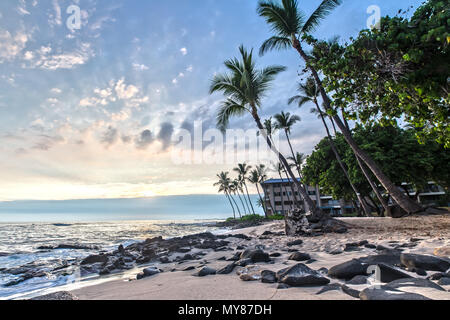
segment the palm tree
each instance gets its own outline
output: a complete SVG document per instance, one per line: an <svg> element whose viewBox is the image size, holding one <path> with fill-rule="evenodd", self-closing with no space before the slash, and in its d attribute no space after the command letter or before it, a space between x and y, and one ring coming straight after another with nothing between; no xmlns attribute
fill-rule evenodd
<svg viewBox="0 0 450 320"><path fill-rule="evenodd" d="M223 92L227 99L223 101L217 116L217 127L224 131L228 125L230 120L234 116L242 116L248 113L252 116L260 132L264 137L268 145L277 155L279 159L283 164L296 185L303 198L308 205L314 219L319 220L325 217L323 213L311 199L306 191L296 178L289 166L286 159L276 148L267 134L258 113L258 109L261 108L261 101L270 86L276 75L285 70L287 68L280 66L270 66L260 70L256 69L255 63L253 59L253 49L249 52L242 45L240 48L241 59L234 58L225 62L225 66L229 70L230 74L218 74L213 78L210 90L211 94L215 92Z"/></svg>
<svg viewBox="0 0 450 320"><path fill-rule="evenodd" d="M260 177L259 173L257 169L255 169L251 171L248 178L247 179L248 181L256 186L259 197L259 201L262 205L263 210L266 217L268 216L267 211L266 205L261 195L259 188L259 184L261 180Z"/></svg>
<svg viewBox="0 0 450 320"><path fill-rule="evenodd" d="M238 213L241 219L242 215L242 214L239 206L233 196L233 194L236 198L237 188L235 182L236 181L230 181L229 190L231 199L232 199L237 209Z"/></svg>
<svg viewBox="0 0 450 320"><path fill-rule="evenodd" d="M241 186L241 181L240 183L239 179L236 179L232 181L232 185L235 193L238 197L240 201L243 208L244 214L245 216L247 213L247 212L243 201L240 194L243 190Z"/></svg>
<svg viewBox="0 0 450 320"><path fill-rule="evenodd" d="M275 120L275 127L280 130L284 130L287 139L292 155L292 157L295 157L295 155L289 136L291 134L291 130L293 126L296 122L302 121L300 117L296 115L292 115L288 112L286 113L282 112L274 116ZM298 167L298 171L300 171Z"/></svg>
<svg viewBox="0 0 450 320"><path fill-rule="evenodd" d="M337 131L333 119L323 112L319 106L318 102L320 91L314 79L309 77L305 83L299 83L298 90L300 94L292 97L289 99L288 104L297 103L300 108L307 103L312 103L317 107L311 109L311 113L317 114L319 119L321 119L326 130L331 147L342 169L350 184L353 185L349 179L348 171L345 168L336 149L325 119L326 115L329 117L334 129L335 135L337 135ZM358 163L369 184L386 211L387 213L389 210L388 205L384 199L373 181L371 180L370 175L358 156L355 154ZM365 203L364 198L362 205L366 214L371 211ZM357 196L359 194L358 190L352 186ZM348 123L345 120L346 127L350 130ZM344 113L342 109L343 115L344 117Z"/></svg>
<svg viewBox="0 0 450 320"><path fill-rule="evenodd" d="M253 214L255 214L255 211L251 200L249 195L248 188L246 184L247 176L249 173L252 167L247 165L246 163L241 163L243 164L238 164L236 168L232 169L236 172L237 172L242 179L243 180L241 180L244 187L247 195L248 201L250 204Z"/></svg>
<svg viewBox="0 0 450 320"><path fill-rule="evenodd" d="M293 163L290 164L290 166L296 168L298 171L299 176L302 180L302 173L301 175L302 165L306 159L306 158L305 154L298 152L295 155L295 157L289 157L288 160L289 160Z"/></svg>
<svg viewBox="0 0 450 320"><path fill-rule="evenodd" d="M298 0L281 0L281 2L270 0L260 0L257 11L260 16L264 18L271 27L275 35L264 42L260 49L261 55L273 49L281 50L293 47L299 54L306 64L307 69L311 72L317 85L325 106L325 111L333 111L331 100L328 96L317 71L310 63L311 58L307 55L302 46L301 39L315 30L322 20L341 4L342 0L323 0L316 10L312 14L308 19L303 18L306 17L298 7ZM402 192L384 173L368 153L361 149L354 139L350 131L345 125L336 112L333 116L333 120L343 134L345 139L357 157L361 159L373 173L387 191L392 197L406 212L411 213L419 212L422 208L418 203L413 201Z"/></svg>
<svg viewBox="0 0 450 320"><path fill-rule="evenodd" d="M220 179L213 185L219 187L219 192L223 192L226 196L229 202L231 207L232 207L234 219L236 219L236 214L235 209L229 195L229 188L231 181L229 177L228 176L229 172L222 172L216 176Z"/></svg>
<svg viewBox="0 0 450 320"><path fill-rule="evenodd" d="M305 84L299 84L300 95L295 96L290 98L288 102L290 104L297 102L299 107L300 108L307 103L310 102L314 103L316 107L316 111L322 121L323 125L326 130L330 146L343 172L355 194L358 200L367 216L371 216L371 210L362 197L360 193L356 187L352 182L348 173L348 171L343 162L339 154L335 145L328 126L326 122L325 114L322 111L319 105L318 100L319 91L316 83L313 78L308 78Z"/></svg>

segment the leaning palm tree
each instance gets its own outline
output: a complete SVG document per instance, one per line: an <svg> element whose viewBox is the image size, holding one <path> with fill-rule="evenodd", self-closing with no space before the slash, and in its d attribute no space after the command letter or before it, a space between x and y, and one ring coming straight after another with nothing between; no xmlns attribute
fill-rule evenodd
<svg viewBox="0 0 450 320"><path fill-rule="evenodd" d="M227 127L232 116L242 116L249 113L253 118L260 132L264 137L268 145L277 155L279 159L283 164L296 185L304 200L308 205L310 211L314 219L320 220L324 217L323 213L312 200L304 188L299 182L290 168L286 159L276 148L267 134L259 116L258 111L261 107L262 99L269 88L276 75L285 70L287 68L280 66L271 66L260 70L256 69L255 63L253 59L253 49L249 52L241 45L240 50L241 59L234 58L225 62L225 65L229 72L224 74L218 74L213 78L210 90L211 94L215 92L221 92L228 98L221 105L217 118L217 127L224 131Z"/></svg>
<svg viewBox="0 0 450 320"><path fill-rule="evenodd" d="M237 209L238 213L241 219L242 215L240 208L235 199L237 190L236 189L236 183L235 185L234 181L230 181L229 190L230 196L234 203ZM234 198L233 196L234 194Z"/></svg>
<svg viewBox="0 0 450 320"><path fill-rule="evenodd" d="M290 136L292 127L298 122L302 120L300 117L296 115L292 115L288 112L286 113L282 112L274 116L275 120L275 127L280 130L284 130L292 155L292 157L296 157L289 137ZM298 171L300 171L298 167Z"/></svg>
<svg viewBox="0 0 450 320"><path fill-rule="evenodd" d="M326 116L321 109L318 102L318 96L319 92L317 84L313 78L308 78L305 84L300 84L299 87L300 95L295 96L290 98L288 102L290 104L297 102L300 108L307 103L310 102L314 103L316 107L316 111L322 121L323 125L326 130L330 146L334 154L336 159L344 174L355 194L366 215L369 216L371 215L371 210L352 181L348 173L348 171L341 158L335 145L328 126L326 122Z"/></svg>
<svg viewBox="0 0 450 320"><path fill-rule="evenodd" d="M294 157L290 157L287 159L291 161L291 162L290 166L294 168L298 169L298 173L300 178L302 179L302 173L301 175L302 166L306 159L306 155L302 153L298 152L297 151Z"/></svg>
<svg viewBox="0 0 450 320"><path fill-rule="evenodd" d="M261 180L260 177L259 173L257 169L255 169L251 171L247 179L249 182L255 185L258 193L259 199L259 201L262 205L263 210L266 217L268 216L267 211L266 205L261 195L259 188L259 184Z"/></svg>
<svg viewBox="0 0 450 320"><path fill-rule="evenodd" d="M311 72L317 85L325 106L325 111L333 112L331 99L329 98L316 69L310 63L311 59L304 50L302 44L303 37L308 35L318 27L321 21L332 12L335 8L341 4L342 0L323 0L316 10L306 19L302 11L299 9L297 0L281 0L281 2L272 0L259 0L257 12L260 16L264 18L271 27L275 35L264 42L260 50L261 55L271 50L283 50L292 47L297 51L306 64L307 69ZM335 113L333 119L335 123L341 131L345 139L357 157L361 159L373 173L387 191L399 206L409 213L419 212L423 209L418 203L413 201L402 192L384 173L368 153L361 149L353 137L350 130L345 126L344 122L340 119L339 115Z"/></svg>
<svg viewBox="0 0 450 320"><path fill-rule="evenodd" d="M228 176L228 172L222 172L216 176L219 178L218 182L214 183L214 186L218 186L219 188L218 192L223 192L228 200L233 211L233 216L235 220L236 218L236 212L232 202L230 198L229 192L229 188L231 181L229 177Z"/></svg>
<svg viewBox="0 0 450 320"><path fill-rule="evenodd" d="M255 214L255 212L251 199L249 195L247 184L246 185L247 176L249 173L252 167L247 165L246 163L240 163L242 164L238 164L236 168L233 169L234 171L238 173L242 180L241 180L244 187L247 195L248 201L250 204L253 214Z"/></svg>
<svg viewBox="0 0 450 320"><path fill-rule="evenodd" d="M243 191L240 180L238 179L236 179L232 181L232 185L235 193L240 201L243 208L244 215L248 214L247 213L246 208L243 201L241 196L240 193L243 192Z"/></svg>

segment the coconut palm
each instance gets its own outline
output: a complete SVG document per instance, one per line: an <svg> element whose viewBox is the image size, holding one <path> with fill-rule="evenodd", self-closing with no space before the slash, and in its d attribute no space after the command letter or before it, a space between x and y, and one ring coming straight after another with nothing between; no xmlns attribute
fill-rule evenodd
<svg viewBox="0 0 450 320"><path fill-rule="evenodd" d="M247 179L249 182L255 185L258 193L259 199L259 201L262 205L263 210L266 217L268 216L267 211L266 205L261 195L259 188L259 184L261 180L260 177L259 173L257 169L255 169L251 171Z"/></svg>
<svg viewBox="0 0 450 320"><path fill-rule="evenodd" d="M261 107L262 99L269 88L276 75L285 70L287 68L280 66L270 66L260 70L256 68L253 58L253 50L248 51L241 45L240 50L241 59L234 58L225 62L225 65L229 72L224 74L218 74L213 78L210 90L211 94L215 92L221 92L228 98L221 105L220 109L217 116L217 127L222 130L226 129L231 118L235 116L243 116L249 113L253 118L260 132L264 137L268 145L277 155L279 159L283 164L291 177L296 184L299 191L307 204L314 218L320 219L324 216L322 212L311 199L306 191L296 178L289 166L286 159L276 148L266 133L258 112Z"/></svg>
<svg viewBox="0 0 450 320"><path fill-rule="evenodd" d="M281 50L293 47L299 54L306 64L306 68L310 71L316 83L325 106L325 112L333 112L331 100L328 96L317 71L310 63L311 58L305 52L302 45L301 40L315 30L323 19L331 13L335 8L341 4L342 0L323 0L315 11L306 20L304 13L299 9L297 0L281 0L281 2L272 0L261 0L258 4L257 13L265 19L270 26L275 35L264 42L260 50L261 55L274 49ZM334 113L333 120L342 133L345 139L357 157L361 159L373 173L387 191L398 204L408 213L414 213L423 209L418 203L413 201L402 192L384 173L368 153L361 149L352 136L351 132L340 118L338 114Z"/></svg>
<svg viewBox="0 0 450 320"><path fill-rule="evenodd" d="M236 168L232 169L236 172L237 172L241 179L242 184L245 189L247 195L248 201L250 204L253 214L255 214L255 211L251 200L249 194L247 184L246 185L247 176L249 173L252 167L247 165L246 163L240 163L242 164L238 164Z"/></svg>
<svg viewBox="0 0 450 320"><path fill-rule="evenodd" d="M282 112L274 116L275 120L275 127L280 130L284 130L292 155L292 157L295 157L295 155L289 136L291 134L291 130L294 125L302 119L300 117L296 115L292 115L288 112L286 113ZM300 171L298 167L298 171Z"/></svg>
<svg viewBox="0 0 450 320"><path fill-rule="evenodd" d="M222 172L216 176L219 178L218 182L214 183L214 186L218 186L219 188L218 192L223 192L228 200L232 208L233 212L234 219L236 219L236 212L232 202L230 198L229 189L229 185L230 187L231 180L228 176L229 172Z"/></svg>
<svg viewBox="0 0 450 320"><path fill-rule="evenodd" d="M244 214L247 214L246 208L243 201L241 195L239 194L243 192L243 191L241 183L239 179L240 178L233 180L232 183L233 189L235 193L238 197L240 201L243 208Z"/></svg>
<svg viewBox="0 0 450 320"><path fill-rule="evenodd" d="M294 168L298 169L298 173L300 178L302 179L301 169L303 164L306 159L306 155L302 153L298 152L297 151L294 157L290 157L287 159L291 161L291 162L290 166Z"/></svg>
<svg viewBox="0 0 450 320"><path fill-rule="evenodd" d="M321 119L326 130L330 145L334 154L338 162L361 204L366 215L370 215L371 211L365 201L359 195L360 193L350 180L348 172L343 163L335 146L327 124L325 119L327 115L321 109L318 102L320 91L317 84L313 78L308 78L304 84L300 83L298 87L299 95L294 96L289 99L288 104L297 103L300 108L308 103L312 103L317 107L311 109L311 113L317 114L319 119ZM384 200L376 186L371 179L369 174L360 159L355 155L358 163L370 185L385 209L389 211L386 201ZM329 117L334 128L335 136L337 133L334 124L333 118ZM346 124L347 128L349 129L347 122Z"/></svg>
<svg viewBox="0 0 450 320"><path fill-rule="evenodd" d="M230 196L234 203L237 209L238 213L241 219L242 215L240 208L235 199L235 198L237 194L237 188L235 182L236 181L230 181L229 190ZM233 196L234 194L234 197Z"/></svg>

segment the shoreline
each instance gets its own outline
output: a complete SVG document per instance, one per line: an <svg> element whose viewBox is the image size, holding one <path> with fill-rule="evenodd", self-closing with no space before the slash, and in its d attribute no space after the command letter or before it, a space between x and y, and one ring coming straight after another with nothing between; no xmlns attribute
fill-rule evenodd
<svg viewBox="0 0 450 320"><path fill-rule="evenodd" d="M305 300L338 300L357 299L349 288L361 293L368 285L350 285L346 280L330 277L327 272L335 266L357 259L361 259L372 256L389 255L395 256L401 253L412 253L436 257L436 249L443 248L446 256L439 258L448 261L450 257L450 220L448 215L443 216L415 217L398 220L386 218L347 218L341 219L350 224L349 234L333 234L311 238L291 238L281 235L283 228L283 222L273 222L254 227L230 231L227 235L245 234L250 240L238 238L227 238L229 250L209 251L201 260L187 261L180 261L170 264L152 264L157 268L161 268L161 272L139 280L127 279L116 280L71 291L69 292L81 300L159 300L282 300L286 299ZM293 267L302 262L288 259L296 252L310 255L309 261L303 261L303 265L316 271L320 270L321 276L330 280L328 285L280 288L280 283L263 283L260 279L261 271L276 272L287 267ZM230 259L235 252L261 245L264 252L271 255L270 262L256 262L246 266L235 266L233 271L227 274L208 275L201 278L192 274L209 267L217 272L232 263ZM413 286L402 286L400 292L413 294L430 299L450 300L449 285L440 286L446 291ZM427 275L419 276L416 272L395 268L414 279L420 279L437 284L439 281L425 279L438 273L434 271L425 271ZM348 242L366 241L368 246L351 247ZM287 245L294 240L302 240L303 244ZM245 272L256 281L246 281ZM347 286L347 293L342 290L343 286Z"/></svg>

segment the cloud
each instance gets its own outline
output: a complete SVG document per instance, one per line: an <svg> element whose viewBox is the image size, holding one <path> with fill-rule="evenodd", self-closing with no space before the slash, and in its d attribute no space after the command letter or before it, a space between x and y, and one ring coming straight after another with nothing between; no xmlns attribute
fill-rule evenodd
<svg viewBox="0 0 450 320"><path fill-rule="evenodd" d="M40 49L33 52L28 51L26 54L25 60L30 62L28 64L24 64L24 68L39 68L49 70L68 69L72 69L77 66L86 64L95 54L91 47L91 43L82 43L79 48L71 52L52 54L54 50L49 46L42 46Z"/></svg>
<svg viewBox="0 0 450 320"><path fill-rule="evenodd" d="M0 51L0 63L3 63L5 61L11 61L18 57L20 53L24 50L28 41L29 41L29 37L26 33L22 32L17 32L14 36L8 31L4 30L0 30L0 44L1 42Z"/></svg>
<svg viewBox="0 0 450 320"><path fill-rule="evenodd" d="M164 122L166 123L163 123L157 137L159 141L163 144L163 150L165 150L170 146L172 137L174 130L174 128L172 124L168 122Z"/></svg>
<svg viewBox="0 0 450 320"><path fill-rule="evenodd" d="M144 71L149 69L149 67L147 67L147 66L143 64L133 63L133 65L132 65L134 70L139 71Z"/></svg>
<svg viewBox="0 0 450 320"><path fill-rule="evenodd" d="M118 141L119 137L119 134L117 129L111 126L109 126L106 132L102 135L100 142L108 147L114 144Z"/></svg>
<svg viewBox="0 0 450 320"><path fill-rule="evenodd" d="M153 133L149 130L145 130L141 132L141 133L135 140L136 147L139 149L147 149L154 141Z"/></svg>
<svg viewBox="0 0 450 320"><path fill-rule="evenodd" d="M133 98L139 91L139 90L136 86L132 85L128 85L128 87L124 82L124 77L117 82L117 83L115 87L115 91L119 99L124 100Z"/></svg>
<svg viewBox="0 0 450 320"><path fill-rule="evenodd" d="M187 48L184 47L180 49L180 51L182 54L183 55L187 55L188 51Z"/></svg>

